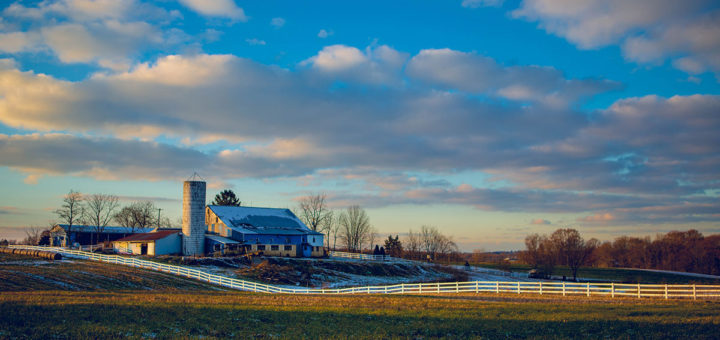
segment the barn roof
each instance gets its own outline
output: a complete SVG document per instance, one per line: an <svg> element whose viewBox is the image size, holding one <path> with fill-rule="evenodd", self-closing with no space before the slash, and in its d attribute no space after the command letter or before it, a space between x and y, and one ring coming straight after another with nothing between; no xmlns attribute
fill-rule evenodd
<svg viewBox="0 0 720 340"><path fill-rule="evenodd" d="M289 235L321 235L323 234L311 230L288 209L275 208L246 207L209 205L208 208L212 210L219 219L228 227L242 233L249 234L266 234Z"/></svg>
<svg viewBox="0 0 720 340"><path fill-rule="evenodd" d="M115 234L126 234L145 233L150 232L155 228L137 228L133 229L128 227L110 226L107 226L102 229L102 233ZM74 225L71 227L71 231L76 232L85 232L92 233L97 232L97 227L90 225ZM59 227L63 229L67 232L69 225L65 224L57 224L53 229Z"/></svg>
<svg viewBox="0 0 720 340"><path fill-rule="evenodd" d="M119 239L113 242L126 242L139 241L137 242L144 241L153 241L157 240L162 239L168 236L181 233L182 232L176 229L172 229L170 230L159 230L155 232L148 233L144 233L136 234Z"/></svg>

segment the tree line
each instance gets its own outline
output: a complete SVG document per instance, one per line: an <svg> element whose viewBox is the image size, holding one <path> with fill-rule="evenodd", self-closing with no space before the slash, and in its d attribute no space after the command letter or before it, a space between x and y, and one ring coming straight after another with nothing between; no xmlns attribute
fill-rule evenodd
<svg viewBox="0 0 720 340"><path fill-rule="evenodd" d="M327 203L325 194L314 194L300 198L295 214L311 229L326 234L326 247L335 249L339 247L351 252L369 251L374 248L379 249L381 244L377 244L377 231L371 224L368 216L364 209L357 205L352 205L344 209L337 211L330 209ZM431 226L422 226L419 231L410 230L407 236L401 241L398 235L393 238L391 234L383 244L383 253L391 256L425 260L429 255L431 259L446 258L458 253L458 248L452 238L441 233L437 227Z"/></svg>
<svg viewBox="0 0 720 340"><path fill-rule="evenodd" d="M556 265L569 266L575 280L578 268L582 266L617 267L666 270L720 275L720 235L711 235L706 237L696 230L680 231L672 231L666 234L658 234L653 241L650 237L635 237L621 236L612 241L601 242L595 239L584 240L576 229L559 229L549 235L530 234L525 239L526 250L520 253L520 259L545 275L552 275Z"/></svg>

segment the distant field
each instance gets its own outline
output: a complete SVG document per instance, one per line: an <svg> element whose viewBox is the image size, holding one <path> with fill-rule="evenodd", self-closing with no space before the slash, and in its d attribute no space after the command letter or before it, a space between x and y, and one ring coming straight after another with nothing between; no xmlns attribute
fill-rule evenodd
<svg viewBox="0 0 720 340"><path fill-rule="evenodd" d="M640 270L612 268L603 268L586 267L578 269L578 277L599 280L605 280L626 283L646 283L651 284L655 283L682 284L720 284L720 280L665 273L652 272ZM553 276L566 276L572 279L572 273L568 267L560 266L555 268ZM512 264L510 268L513 272L520 272L527 273L530 269L529 265L517 264ZM498 269L503 267L496 263L481 263L476 265L482 267Z"/></svg>
<svg viewBox="0 0 720 340"><path fill-rule="evenodd" d="M203 283L158 273L121 266L88 261L49 264L41 260L4 256L0 258L0 338L155 338L198 337L217 338L240 337L321 338L355 337L360 338L432 338L436 337L465 338L477 337L494 338L716 338L720 320L720 301L679 301L589 298L578 296L564 298L533 295L496 294L399 295L318 296L314 295L276 295L223 291ZM46 279L67 283L47 286Z"/></svg>

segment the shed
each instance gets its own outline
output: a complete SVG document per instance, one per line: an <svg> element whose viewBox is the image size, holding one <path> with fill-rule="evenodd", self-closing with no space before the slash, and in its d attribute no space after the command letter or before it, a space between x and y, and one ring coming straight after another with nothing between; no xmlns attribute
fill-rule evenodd
<svg viewBox="0 0 720 340"><path fill-rule="evenodd" d="M162 255L177 254L181 253L182 237L181 238L182 231L179 229L160 229L154 232L137 234L113 241L113 248L120 253L125 253L137 255Z"/></svg>

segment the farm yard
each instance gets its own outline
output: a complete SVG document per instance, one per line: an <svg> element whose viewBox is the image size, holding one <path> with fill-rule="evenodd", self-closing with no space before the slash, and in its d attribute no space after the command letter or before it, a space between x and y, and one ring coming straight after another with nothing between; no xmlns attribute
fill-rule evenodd
<svg viewBox="0 0 720 340"><path fill-rule="evenodd" d="M239 337L330 337L346 335L361 338L399 337L578 338L582 337L599 338L713 338L720 323L720 303L716 300L661 300L595 297L467 293L454 294L325 296L248 293L224 290L220 287L164 273L95 261L75 260L49 261L13 255L1 254L0 259L0 292L0 338L44 338L52 336L66 338L110 338L197 337L216 338ZM5 280L13 277L22 277L20 281Z"/></svg>

